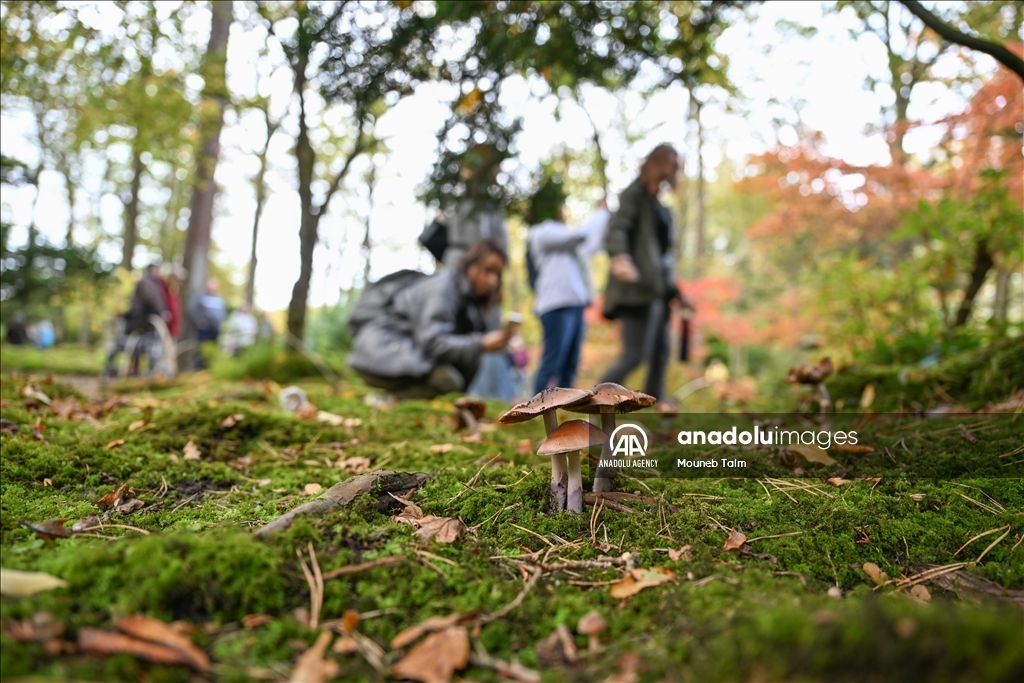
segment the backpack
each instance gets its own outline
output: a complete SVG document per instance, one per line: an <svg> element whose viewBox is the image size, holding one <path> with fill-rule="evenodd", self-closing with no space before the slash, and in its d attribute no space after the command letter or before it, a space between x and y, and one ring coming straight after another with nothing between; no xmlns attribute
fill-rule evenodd
<svg viewBox="0 0 1024 683"><path fill-rule="evenodd" d="M347 323L351 333L354 337L364 325L373 320L389 308L398 293L429 275L415 270L405 269L387 275L376 281L367 284L354 305L349 315Z"/></svg>

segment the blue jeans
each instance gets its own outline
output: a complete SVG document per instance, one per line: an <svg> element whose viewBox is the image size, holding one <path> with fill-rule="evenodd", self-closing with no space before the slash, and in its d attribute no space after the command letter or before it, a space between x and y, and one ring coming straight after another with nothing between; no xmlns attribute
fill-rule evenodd
<svg viewBox="0 0 1024 683"><path fill-rule="evenodd" d="M516 390L514 373L516 369L508 352L503 350L494 352L482 352L479 367L466 392L467 394L481 398L490 398L510 402L516 394Z"/></svg>
<svg viewBox="0 0 1024 683"><path fill-rule="evenodd" d="M576 306L556 309L545 313L540 316L544 332L544 349L535 382L535 392L539 392L549 386L552 382L561 387L572 387L578 364L580 350L584 335L584 321L583 317L584 307Z"/></svg>

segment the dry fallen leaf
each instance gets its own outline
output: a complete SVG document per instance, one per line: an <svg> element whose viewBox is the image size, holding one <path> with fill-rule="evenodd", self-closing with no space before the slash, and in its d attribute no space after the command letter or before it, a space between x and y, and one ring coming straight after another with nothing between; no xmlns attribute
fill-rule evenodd
<svg viewBox="0 0 1024 683"><path fill-rule="evenodd" d="M339 427L344 425L345 419L339 415L325 411L317 411L316 418L319 422L323 422L331 426Z"/></svg>
<svg viewBox="0 0 1024 683"><path fill-rule="evenodd" d="M101 523L99 518L96 515L92 514L77 521L72 525L71 530L74 533L78 533L100 526Z"/></svg>
<svg viewBox="0 0 1024 683"><path fill-rule="evenodd" d="M33 531L38 538L49 541L59 538L66 538L72 536L72 531L65 528L64 523L68 520L65 518L56 518L36 524L30 523L24 520L19 520L19 524Z"/></svg>
<svg viewBox="0 0 1024 683"><path fill-rule="evenodd" d="M64 623L56 619L50 612L41 611L34 614L29 620L11 620L6 626L5 631L15 640L23 642L45 642L58 637L63 633L66 627Z"/></svg>
<svg viewBox="0 0 1024 683"><path fill-rule="evenodd" d="M95 654L105 654L109 655L124 653L132 655L151 662L166 664L178 664L193 665L184 654L166 646L137 639L123 634L109 632L93 628L79 628L78 633L78 647L85 652Z"/></svg>
<svg viewBox="0 0 1024 683"><path fill-rule="evenodd" d="M371 463L370 459L365 457L358 456L349 458L341 459L336 463L337 467L348 473L360 473L368 471Z"/></svg>
<svg viewBox="0 0 1024 683"><path fill-rule="evenodd" d="M400 661L392 669L393 677L410 679L427 683L445 683L450 680L454 672L463 668L469 663L469 635L465 626L452 626L444 630L433 633L416 646Z"/></svg>
<svg viewBox="0 0 1024 683"><path fill-rule="evenodd" d="M390 645L392 649L400 649L405 647L414 642L425 634L449 628L458 624L464 619L464 615L458 613L447 616L433 616L414 626L406 629L400 632L391 640Z"/></svg>
<svg viewBox="0 0 1024 683"><path fill-rule="evenodd" d="M348 609L343 613L342 620L342 628L345 633L352 633L357 629L361 621L361 615L356 610Z"/></svg>
<svg viewBox="0 0 1024 683"><path fill-rule="evenodd" d="M28 398L34 399L49 406L52 403L50 398L44 393L35 387L28 384L22 391L22 395Z"/></svg>
<svg viewBox="0 0 1024 683"><path fill-rule="evenodd" d="M823 449L817 445L795 444L787 446L787 450L791 453L799 455L804 458L806 462L828 465L836 464L836 461Z"/></svg>
<svg viewBox="0 0 1024 683"><path fill-rule="evenodd" d="M238 423L244 420L245 414L234 414L227 416L221 423L222 428L232 428Z"/></svg>
<svg viewBox="0 0 1024 683"><path fill-rule="evenodd" d="M0 568L0 594L12 597L24 597L33 595L40 592L67 586L67 582L49 574L38 572L27 572L14 569Z"/></svg>
<svg viewBox="0 0 1024 683"><path fill-rule="evenodd" d="M883 583L889 579L888 575L883 571L875 563L867 562L862 565L862 569L869 578L877 584Z"/></svg>
<svg viewBox="0 0 1024 683"><path fill-rule="evenodd" d="M723 546L722 550L726 551L733 550L740 550L746 542L747 536L743 533L737 530L733 529Z"/></svg>
<svg viewBox="0 0 1024 683"><path fill-rule="evenodd" d="M304 495L315 495L324 489L320 483L310 483L305 485L304 490Z"/></svg>
<svg viewBox="0 0 1024 683"><path fill-rule="evenodd" d="M332 659L325 659L324 656L333 638L333 634L325 631L320 633L315 642L310 648L300 655L289 679L292 683L326 683L337 675L340 670L339 664Z"/></svg>
<svg viewBox="0 0 1024 683"><path fill-rule="evenodd" d="M468 530L465 524L459 518L441 517L426 515L415 524L418 528L418 536L421 542L427 543L432 538L440 543L451 543Z"/></svg>
<svg viewBox="0 0 1024 683"><path fill-rule="evenodd" d="M201 453L200 449L195 444L193 440L188 441L183 450L183 454L184 460L199 460Z"/></svg>
<svg viewBox="0 0 1024 683"><path fill-rule="evenodd" d="M924 585L919 584L912 587L910 591L911 596L921 602L929 602L931 598L930 593Z"/></svg>
<svg viewBox="0 0 1024 683"><path fill-rule="evenodd" d="M523 439L519 441L516 451L517 455L533 455L533 445L531 439Z"/></svg>
<svg viewBox="0 0 1024 683"><path fill-rule="evenodd" d="M143 615L132 615L120 618L116 622L116 627L125 634L141 640L150 641L166 647L178 653L181 657L183 663L200 672L208 672L210 668L210 661L207 655L186 636L181 634L171 626L157 619Z"/></svg>
<svg viewBox="0 0 1024 683"><path fill-rule="evenodd" d="M357 642L352 636L343 636L336 640L331 650L337 654L352 654L359 651L359 647Z"/></svg>
<svg viewBox="0 0 1024 683"><path fill-rule="evenodd" d="M875 399L876 393L875 387L871 382L865 386L859 401L859 407L862 409L866 409L870 407Z"/></svg>
<svg viewBox="0 0 1024 683"><path fill-rule="evenodd" d="M134 432L139 430L146 426L146 420L137 420L132 422L131 422L128 428L128 432Z"/></svg>
<svg viewBox="0 0 1024 683"><path fill-rule="evenodd" d="M104 509L117 506L123 503L125 500L134 496L134 492L128 482L123 482L112 492L102 497L96 504L99 508Z"/></svg>
<svg viewBox="0 0 1024 683"><path fill-rule="evenodd" d="M294 412L295 416L301 419L313 419L317 418L319 412L316 406L311 403L305 403L298 407Z"/></svg>
<svg viewBox="0 0 1024 683"><path fill-rule="evenodd" d="M124 445L125 441L124 439L115 439L106 444L105 449L107 450L111 450L120 446Z"/></svg>
<svg viewBox="0 0 1024 683"><path fill-rule="evenodd" d="M251 614L244 616L241 620L244 629L254 629L269 622L273 621L273 616L266 614Z"/></svg>
<svg viewBox="0 0 1024 683"><path fill-rule="evenodd" d="M852 483L852 481L841 477L832 477L827 479L828 483L836 487L839 487L846 484Z"/></svg>
<svg viewBox="0 0 1024 683"><path fill-rule="evenodd" d="M693 559L691 549L691 545L687 544L678 549L669 549L668 554L670 560L677 561L681 559L686 562L691 562Z"/></svg>
<svg viewBox="0 0 1024 683"><path fill-rule="evenodd" d="M635 568L623 579L611 586L610 595L615 598L625 598L633 595L646 588L656 586L675 579L675 574L666 568L657 567L648 569Z"/></svg>
<svg viewBox="0 0 1024 683"><path fill-rule="evenodd" d="M145 503L142 501L137 499L131 498L114 507L113 511L122 514L129 514L145 507Z"/></svg>
<svg viewBox="0 0 1024 683"><path fill-rule="evenodd" d="M874 447L862 444L834 444L829 448L832 450L856 454L868 454L874 452Z"/></svg>
<svg viewBox="0 0 1024 683"><path fill-rule="evenodd" d="M450 452L454 449L454 444L437 444L431 446L430 449L431 452L437 454L442 454Z"/></svg>

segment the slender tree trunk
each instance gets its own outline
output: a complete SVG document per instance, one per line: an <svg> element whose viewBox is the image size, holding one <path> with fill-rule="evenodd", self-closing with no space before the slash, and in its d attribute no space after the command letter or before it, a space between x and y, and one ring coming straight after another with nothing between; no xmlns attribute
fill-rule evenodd
<svg viewBox="0 0 1024 683"><path fill-rule="evenodd" d="M702 103L694 98L694 116L696 120L697 140L696 219L696 241L694 265L694 272L696 276L701 276L705 255L705 230L706 226L705 199L706 194L703 155L704 133L701 117Z"/></svg>
<svg viewBox="0 0 1024 683"><path fill-rule="evenodd" d="M954 327L959 327L965 325L970 316L975 297L983 285L988 272L993 265L993 260L984 240L979 240L976 247L974 267L971 275L971 279L964 293L964 297L958 310Z"/></svg>
<svg viewBox="0 0 1024 683"><path fill-rule="evenodd" d="M267 134L263 151L258 155L259 169L254 184L256 204L252 230L251 250L246 283L245 300L251 307L254 302L254 290L255 274L257 266L257 242L259 225L268 195L266 183L267 157L270 141L277 128L277 124L272 124L265 110L267 129Z"/></svg>
<svg viewBox="0 0 1024 683"><path fill-rule="evenodd" d="M139 197L144 166L141 157L141 143L138 139L140 133L136 133L136 138L132 153L132 162L133 174L130 186L130 194L129 199L125 206L125 221L123 237L123 245L121 267L128 271L132 270L132 262L137 240L137 223L139 211Z"/></svg>
<svg viewBox="0 0 1024 683"><path fill-rule="evenodd" d="M211 31L203 67L205 85L201 110L206 114L200 119L201 148L197 164L185 250L184 266L187 270L186 286L181 291L181 308L184 313L182 339L194 339L196 332L194 322L188 314L191 302L201 295L207 272L209 247L213 218L213 210L216 193L215 175L220 149L220 136L227 99L226 77L225 73L228 39L233 16L233 2L229 1L211 3ZM185 368L194 367L195 353L189 353L181 365Z"/></svg>
<svg viewBox="0 0 1024 683"><path fill-rule="evenodd" d="M364 260L363 281L364 286L369 282L371 266L372 243L370 233L371 216L374 206L374 189L376 177L376 167L371 160L371 165L367 175L368 195L368 210L362 246Z"/></svg>
<svg viewBox="0 0 1024 683"><path fill-rule="evenodd" d="M1004 262L998 265L996 273L996 287L994 305L994 321L1000 325L1006 324L1009 301L1009 283L1011 274L1011 270L1005 265L1005 255Z"/></svg>
<svg viewBox="0 0 1024 683"><path fill-rule="evenodd" d="M313 256L317 240L317 232L320 213L314 213L311 185L314 171L315 155L309 138L304 99L306 82L305 72L308 65L308 54L303 54L295 66L295 90L299 98L299 129L296 141L296 153L299 181L298 191L300 199L301 212L300 223L300 274L294 285L288 311L287 328L292 337L303 339L309 289L312 272Z"/></svg>

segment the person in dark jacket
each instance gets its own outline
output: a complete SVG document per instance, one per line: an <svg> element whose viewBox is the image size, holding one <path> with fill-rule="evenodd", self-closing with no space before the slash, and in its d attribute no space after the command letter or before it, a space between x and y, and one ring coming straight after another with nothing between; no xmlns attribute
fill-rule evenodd
<svg viewBox="0 0 1024 683"><path fill-rule="evenodd" d="M622 353L600 381L620 383L642 362L646 362L648 372L644 391L660 400L664 397L664 379L669 357L669 306L681 302L681 295L674 281L672 253L672 222L670 213L659 201L657 195L663 184L675 187L679 167L677 151L668 144L656 146L644 161L637 179L620 195L618 211L610 218L605 243L610 259L610 270L604 304L604 316L621 321Z"/></svg>
<svg viewBox="0 0 1024 683"><path fill-rule="evenodd" d="M501 282L501 274L508 261L504 249L494 241L484 240L470 247L457 268L450 268L431 276L423 278L395 294L391 302L373 319L360 326L355 336L348 363L369 385L392 393L398 398L430 398L444 393L464 391L476 375L482 352L504 350L511 336L509 329L487 331L487 320L491 302Z"/></svg>
<svg viewBox="0 0 1024 683"><path fill-rule="evenodd" d="M126 325L126 333L131 334L136 332L145 333L153 329L149 316L154 315L162 318L166 322L170 321L170 310L165 296L163 283L160 278L158 262L148 266L136 285L128 311L125 315Z"/></svg>

